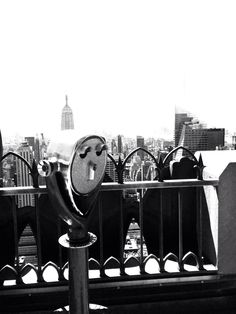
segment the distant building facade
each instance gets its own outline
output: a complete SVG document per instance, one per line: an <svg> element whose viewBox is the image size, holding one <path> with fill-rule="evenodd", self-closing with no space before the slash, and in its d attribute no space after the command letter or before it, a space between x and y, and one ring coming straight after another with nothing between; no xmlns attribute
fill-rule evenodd
<svg viewBox="0 0 236 314"><path fill-rule="evenodd" d="M29 173L29 169L25 163L23 162L18 158L16 158L16 176L17 186L32 186L32 179ZM19 148L18 149L17 153L22 157L31 165L32 165L33 157L33 153L31 148L28 143L29 142L23 142ZM17 196L18 202L18 207L30 206L34 206L34 196L31 194L23 194Z"/></svg>
<svg viewBox="0 0 236 314"><path fill-rule="evenodd" d="M118 151L117 145L115 139L112 139L111 144L111 153L112 155L116 155Z"/></svg>
<svg viewBox="0 0 236 314"><path fill-rule="evenodd" d="M61 130L75 129L74 128L74 123L73 114L72 110L68 104L68 98L66 95L66 103L62 110L61 121Z"/></svg>
<svg viewBox="0 0 236 314"><path fill-rule="evenodd" d="M233 149L235 149L236 151L236 134L235 132L232 136L232 143Z"/></svg>
<svg viewBox="0 0 236 314"><path fill-rule="evenodd" d="M180 145L185 147L189 149L193 153L200 150L214 150L219 149L225 145L225 128L208 128L203 124L199 123L199 121L191 115L185 112L175 112L175 124L174 139L175 147Z"/></svg>
<svg viewBox="0 0 236 314"><path fill-rule="evenodd" d="M194 118L190 116L189 117L187 113L175 113L175 121L174 138L174 144L176 148L179 144L180 139L182 130L184 123L193 121L191 120Z"/></svg>
<svg viewBox="0 0 236 314"><path fill-rule="evenodd" d="M184 144L183 146L187 147L193 154L197 151L206 150L215 150L224 147L225 129L221 128L212 128L206 129L208 128L200 129L192 129L191 126L187 126L185 135Z"/></svg>
<svg viewBox="0 0 236 314"><path fill-rule="evenodd" d="M119 181L118 180L118 176L116 170L116 168L112 160L108 157L107 156L107 161L105 171L111 179L115 182ZM119 159L123 160L123 155L121 154L122 155L118 154L114 154L116 155L112 155L113 158L116 163L117 164L119 160Z"/></svg>
<svg viewBox="0 0 236 314"><path fill-rule="evenodd" d="M137 149L138 147L146 149L145 148L144 139L145 138L141 136L137 136L136 141L137 139ZM137 154L141 159L142 160L144 159L145 153L143 150L139 150L137 153Z"/></svg>
<svg viewBox="0 0 236 314"><path fill-rule="evenodd" d="M117 144L118 148L117 146L118 150L118 154L124 153L123 152L123 151L122 136L120 135L118 135L118 141L117 139L118 146Z"/></svg>
<svg viewBox="0 0 236 314"><path fill-rule="evenodd" d="M117 181L117 174L116 172L114 163L108 158L107 160L106 167L105 171L107 174L114 182Z"/></svg>

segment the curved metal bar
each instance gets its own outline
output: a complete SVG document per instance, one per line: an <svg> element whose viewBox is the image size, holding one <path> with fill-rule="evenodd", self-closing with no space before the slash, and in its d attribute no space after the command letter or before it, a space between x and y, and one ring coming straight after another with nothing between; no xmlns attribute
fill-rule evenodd
<svg viewBox="0 0 236 314"><path fill-rule="evenodd" d="M154 161L158 169L159 167L158 163L156 159L149 151L144 148L140 147L139 147L135 149L125 158L124 162L123 160L123 165L125 165L129 158L133 155L138 151L141 150L147 153Z"/></svg>
<svg viewBox="0 0 236 314"><path fill-rule="evenodd" d="M9 152L7 153L0 158L0 162L2 162L7 156L12 155L18 158L23 162L26 164L30 171L32 171L32 167L31 166L27 161L26 159L25 159L20 155L14 152Z"/></svg>
<svg viewBox="0 0 236 314"><path fill-rule="evenodd" d="M174 153L180 149L182 149L188 152L197 164L198 164L198 160L197 159L194 155L190 150L183 146L179 146L175 148L170 152L169 152L165 158L164 158L163 162L164 166L170 156L174 154Z"/></svg>
<svg viewBox="0 0 236 314"><path fill-rule="evenodd" d="M31 175L33 182L33 187L38 188L38 177L39 173L38 173L36 164L34 159L33 158L33 163L32 167L26 159L25 159L20 155L14 152L8 152L0 158L0 163L8 156L12 155L16 157L22 161L28 168L29 170L29 174Z"/></svg>
<svg viewBox="0 0 236 314"><path fill-rule="evenodd" d="M108 153L107 155L111 160L114 164L116 167L116 162L114 158L113 159L112 155Z"/></svg>
<svg viewBox="0 0 236 314"><path fill-rule="evenodd" d="M140 147L139 147L135 149L123 160L125 161L121 162L120 157L118 163L116 163L115 159L109 154L107 154L108 156L114 164L116 169L116 171L118 175L118 183L123 183L123 175L122 177L124 170L125 166L127 162L137 151L141 150L148 154L154 161L155 163L156 168L158 172L158 176L160 180L161 178L160 167L157 160L156 159L149 151L144 148Z"/></svg>

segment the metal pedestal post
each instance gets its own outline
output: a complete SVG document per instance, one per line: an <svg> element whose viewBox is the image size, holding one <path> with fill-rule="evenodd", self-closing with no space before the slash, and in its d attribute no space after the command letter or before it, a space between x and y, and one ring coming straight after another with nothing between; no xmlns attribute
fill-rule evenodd
<svg viewBox="0 0 236 314"><path fill-rule="evenodd" d="M86 243L80 244L79 240L77 243L75 241L71 242L67 234L60 237L59 242L63 247L69 248L69 306L71 314L89 314L89 309L88 286L88 247L94 243L97 239L95 235L89 232L89 241Z"/></svg>
<svg viewBox="0 0 236 314"><path fill-rule="evenodd" d="M70 297L69 301L70 305L70 313L80 313L87 314L89 313L88 290L88 277L87 252L87 248L73 248L69 250L69 283Z"/></svg>

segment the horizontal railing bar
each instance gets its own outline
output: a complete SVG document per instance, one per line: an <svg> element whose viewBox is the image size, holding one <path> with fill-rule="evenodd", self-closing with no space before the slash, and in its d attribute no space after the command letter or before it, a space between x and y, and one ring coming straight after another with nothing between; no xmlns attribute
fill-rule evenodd
<svg viewBox="0 0 236 314"><path fill-rule="evenodd" d="M192 275L180 277L157 278L153 278L138 279L134 280L133 277L131 280L129 277L124 280L119 280L119 276L114 279L106 282L100 282L102 281L95 282L91 281L88 286L93 289L94 288L101 288L105 287L109 288L116 287L126 287L131 286L129 287L136 286L134 287L141 286L158 285L171 284L171 285L175 284L201 282L201 283L218 280L222 277L214 272L211 273L213 274L203 275L195 275L197 276ZM139 278L141 277L140 275Z"/></svg>
<svg viewBox="0 0 236 314"><path fill-rule="evenodd" d="M214 272L209 271L209 274L199 275L192 275L180 277L176 277L158 278L153 278L137 279L138 277L134 280L133 276L128 276L124 278L116 277L107 278L107 281L101 278L97 279L89 279L89 288L93 289L97 287L102 288L102 287L133 286L145 286L158 284L169 284L189 282L205 282L223 279L227 277L218 274ZM8 295L17 293L17 295L24 294L31 294L39 292L41 289L45 292L55 289L55 291L59 291L62 289L68 288L68 280L61 282L57 281L53 282L48 282L27 284L22 286L10 285L12 286L4 286L0 287L0 296ZM233 274L232 279L236 277Z"/></svg>
<svg viewBox="0 0 236 314"><path fill-rule="evenodd" d="M133 189L144 189L151 188L155 189L174 188L193 187L212 186L217 187L219 180L212 180L206 179L208 180L186 179L180 179L178 180L166 180L162 182L156 181L144 181L126 182L121 184L114 182L106 182L102 183L100 191L105 191L126 190ZM31 186L23 187L8 187L0 188L0 196L11 196L25 194L47 194L47 188L45 185L38 188L30 187Z"/></svg>
<svg viewBox="0 0 236 314"><path fill-rule="evenodd" d="M8 187L0 188L0 196L11 196L25 194L47 194L48 192L46 186L41 186L38 188L36 188L29 186L25 187Z"/></svg>
<svg viewBox="0 0 236 314"><path fill-rule="evenodd" d="M208 275L170 278L167 278L141 279L133 280L129 277L124 280L119 280L119 277L115 278L117 280L111 280L106 282L93 280L89 281L89 288L92 290L97 288L102 289L102 288L123 287L130 287L139 286L146 287L144 286L162 285L166 284L167 285L179 284L188 283L201 282L199 283L215 282L223 279L224 281L224 276L217 274L210 274ZM32 295L36 293L40 293L42 290L44 294L45 293L65 291L68 291L68 281L62 282L50 282L33 284L29 284L22 286L7 286L1 287L0 292L0 296L9 295L15 295L19 296L23 294L24 295Z"/></svg>
<svg viewBox="0 0 236 314"><path fill-rule="evenodd" d="M21 295L27 295L31 296L34 294L38 294L42 293L46 294L51 292L55 292L56 293L62 291L68 291L68 281L62 282L57 281L57 282L36 283L32 284L28 284L20 286L15 285L9 286L5 286L1 287L0 292L0 296L11 295L17 295L18 297Z"/></svg>
<svg viewBox="0 0 236 314"><path fill-rule="evenodd" d="M175 188L193 187L214 186L214 187L218 186L218 180L199 180L195 179L187 180L189 179L184 180L180 179L182 180L170 180L162 182L154 181L145 181L127 182L122 184L110 182L106 183L103 183L101 187L101 191L109 191L120 190L139 189L149 189L153 188L154 189Z"/></svg>

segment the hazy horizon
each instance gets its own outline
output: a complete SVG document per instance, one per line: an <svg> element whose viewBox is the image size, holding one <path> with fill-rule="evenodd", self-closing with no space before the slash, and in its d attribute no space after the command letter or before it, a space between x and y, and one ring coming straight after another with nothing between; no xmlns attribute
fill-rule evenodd
<svg viewBox="0 0 236 314"><path fill-rule="evenodd" d="M0 128L3 136L17 133L26 136L31 136L42 132L46 134L54 133L60 130L61 112L65 104L65 95L68 95L68 104L73 110L75 126L79 134L122 134L128 136L141 135L145 137L162 137L165 133L169 137L174 128L174 106L183 107L211 127L223 128L236 133L234 118L236 99L236 46L234 42L236 27L236 3L232 1L146 1L87 1L83 2L54 0L37 2L30 0L17 1L13 0L0 2L0 38L1 42L0 75Z"/></svg>

